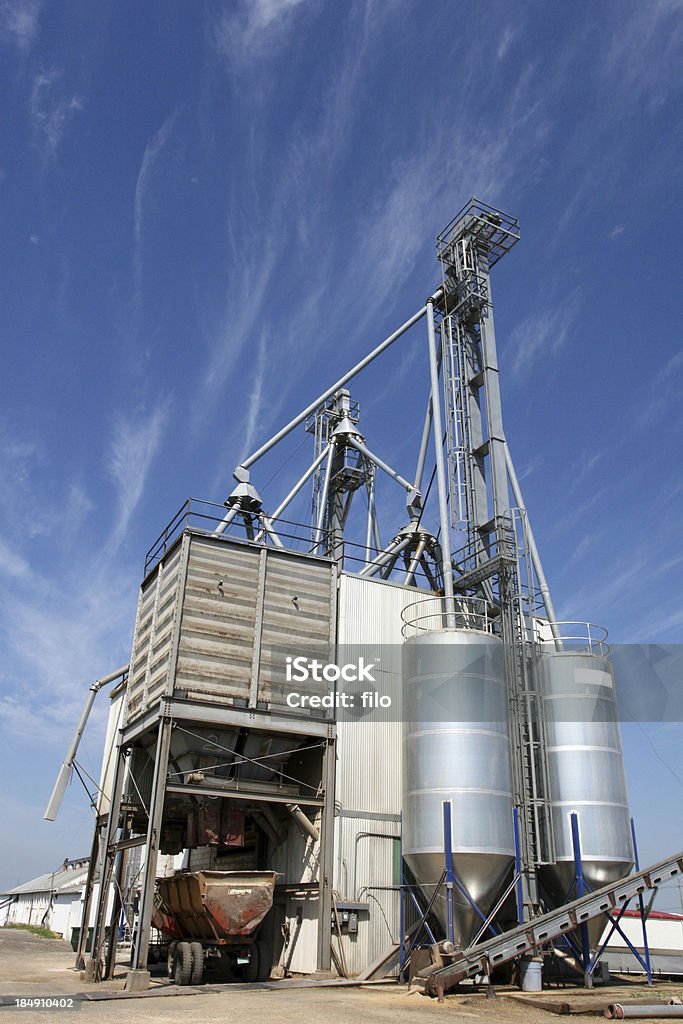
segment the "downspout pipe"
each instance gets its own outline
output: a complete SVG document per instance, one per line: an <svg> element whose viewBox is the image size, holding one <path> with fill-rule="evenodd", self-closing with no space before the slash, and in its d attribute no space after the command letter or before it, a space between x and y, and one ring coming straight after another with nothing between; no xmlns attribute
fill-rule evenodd
<svg viewBox="0 0 683 1024"><path fill-rule="evenodd" d="M127 664L109 674L95 681L90 687L75 731L64 761L61 766L44 815L45 820L55 821L66 790L71 779L77 752L96 696L103 687L125 675L130 668Z"/></svg>
<svg viewBox="0 0 683 1024"><path fill-rule="evenodd" d="M286 809L304 835L311 838L315 842L319 842L319 831L301 809L298 804L287 804Z"/></svg>

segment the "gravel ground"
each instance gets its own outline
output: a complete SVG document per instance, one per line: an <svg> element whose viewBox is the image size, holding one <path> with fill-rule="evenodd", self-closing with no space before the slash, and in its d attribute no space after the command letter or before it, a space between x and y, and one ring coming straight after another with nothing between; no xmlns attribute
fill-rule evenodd
<svg viewBox="0 0 683 1024"><path fill-rule="evenodd" d="M79 1022L83 1024L143 1022L147 1024L205 1024L209 1021L228 1021L232 1024L298 1024L302 1021L324 1024L347 1024L354 1021L371 1024L424 1024L443 1019L452 1024L548 1024L558 1017L501 990L496 1000L487 1000L479 993L450 996L441 1004L397 986L387 985L360 988L300 987L289 981L270 983L271 987L239 985L211 986L206 989L178 989L157 977L149 994L139 998L121 997L100 1001L77 1001L73 1009L39 1011L0 1006L0 1020ZM73 968L74 955L69 944L60 940L45 940L16 929L0 929L0 996L72 996L78 993L111 994L122 990L126 966L119 966L116 979L103 985L86 984ZM551 990L542 994L543 1000L597 1004L636 998L640 1001L661 1000L683 992L683 986L657 985L654 991L634 984L617 988L603 988L591 993L575 989Z"/></svg>

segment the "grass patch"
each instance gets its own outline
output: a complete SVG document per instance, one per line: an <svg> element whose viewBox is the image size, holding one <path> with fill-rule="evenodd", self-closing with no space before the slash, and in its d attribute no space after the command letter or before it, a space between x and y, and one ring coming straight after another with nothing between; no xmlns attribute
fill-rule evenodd
<svg viewBox="0 0 683 1024"><path fill-rule="evenodd" d="M25 930L39 937L49 939L53 939L62 938L61 934L55 932L47 928L17 923L4 924L4 928Z"/></svg>

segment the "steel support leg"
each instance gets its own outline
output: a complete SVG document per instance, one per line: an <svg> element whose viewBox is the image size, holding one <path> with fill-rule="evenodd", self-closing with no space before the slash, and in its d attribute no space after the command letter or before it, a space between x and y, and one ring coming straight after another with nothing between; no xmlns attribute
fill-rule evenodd
<svg viewBox="0 0 683 1024"><path fill-rule="evenodd" d="M105 826L102 820L98 815L94 831L84 896L84 903L82 915L79 942L75 965L76 970L85 970L85 955L87 951L87 943L94 885L95 874L100 854L102 832Z"/></svg>
<svg viewBox="0 0 683 1024"><path fill-rule="evenodd" d="M452 836L452 806L450 801L443 801L443 825L445 872L447 927L447 939L455 945L455 914L454 897L455 877L453 867Z"/></svg>
<svg viewBox="0 0 683 1024"><path fill-rule="evenodd" d="M324 752L323 767L325 794L320 835L319 866L319 890L317 967L319 971L331 971L331 937L332 887L334 863L334 815L335 793L336 749L334 740L328 738Z"/></svg>
<svg viewBox="0 0 683 1024"><path fill-rule="evenodd" d="M109 927L109 936L103 974L103 980L113 979L116 963L116 955L118 943L118 928L123 902L123 887L127 857L127 850L121 850L117 853L113 877L114 881L114 888ZM128 839L130 834L126 818L121 834L121 840Z"/></svg>
<svg viewBox="0 0 683 1024"><path fill-rule="evenodd" d="M523 893L522 870L521 845L519 823L519 811L516 806L513 810L513 828L515 852L515 870L517 878L516 887L516 900L518 923L521 925L524 921L524 904Z"/></svg>
<svg viewBox="0 0 683 1024"><path fill-rule="evenodd" d="M85 962L86 980L101 981L101 951L104 946L106 913L113 860L111 849L118 831L126 753L123 748L118 746L110 806L102 842L100 865L100 887L97 904L96 919L93 935L90 958Z"/></svg>
<svg viewBox="0 0 683 1024"><path fill-rule="evenodd" d="M171 719L162 719L159 724L152 789L149 812L148 830L144 850L144 865L141 888L141 895L137 934L132 962L132 968L127 978L126 987L139 987L130 977L136 971L146 972L151 922L156 876L157 858L160 842L160 833L163 816L164 803L171 736L173 724Z"/></svg>
<svg viewBox="0 0 683 1024"><path fill-rule="evenodd" d="M576 898L581 899L586 893L586 888L583 873L578 814L571 813L571 828L576 877ZM580 925L580 930L582 950L582 960L584 971L584 978L586 987L593 988L593 982L592 975L587 971L590 964L590 944L587 924L585 922Z"/></svg>
<svg viewBox="0 0 683 1024"><path fill-rule="evenodd" d="M642 928L644 960L645 960L648 985L652 986L652 972L647 930L647 917L645 910L643 897L641 892L638 897ZM636 871L640 871L639 859L634 819L632 817L630 821L635 867Z"/></svg>

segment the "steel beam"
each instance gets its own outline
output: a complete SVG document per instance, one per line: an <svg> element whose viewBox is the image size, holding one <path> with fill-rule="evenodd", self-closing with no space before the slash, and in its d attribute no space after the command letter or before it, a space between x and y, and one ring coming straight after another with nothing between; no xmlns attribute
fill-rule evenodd
<svg viewBox="0 0 683 1024"><path fill-rule="evenodd" d="M249 708L232 708L197 702L183 702L179 700L163 700L144 715L130 723L121 733L121 744L127 746L140 740L143 736L156 726L160 718L168 716L180 722L184 721L215 726L238 726L266 732L274 732L297 736L328 738L335 734L333 721L301 717L297 718Z"/></svg>
<svg viewBox="0 0 683 1024"><path fill-rule="evenodd" d="M370 461L376 466L382 470L393 480L410 493L414 490L413 485L404 478L390 466L373 453L361 442L351 435L347 435L346 442L355 448Z"/></svg>
<svg viewBox="0 0 683 1024"><path fill-rule="evenodd" d="M427 310L425 305L350 370L324 392L239 466L237 470L247 470L302 422L324 402L359 373L424 316ZM437 301L443 295L443 289L439 287L432 297L432 301Z"/></svg>
<svg viewBox="0 0 683 1024"><path fill-rule="evenodd" d="M560 630L555 624L557 619L554 607L531 525L527 516L526 527L530 553L534 569L538 580L539 588L550 624L553 636L556 640L560 639ZM525 505L521 489L509 449L506 446L506 468L514 499L517 505L521 510L526 511Z"/></svg>
<svg viewBox="0 0 683 1024"><path fill-rule="evenodd" d="M290 491L273 513L268 517L267 522L272 525L272 521L277 521L282 514L316 470L322 462L329 451L329 445L323 449ZM266 519L263 518L264 528L256 534L255 541L258 542L262 540L266 527Z"/></svg>
<svg viewBox="0 0 683 1024"><path fill-rule="evenodd" d="M212 786L171 784L166 787L166 792L170 794L213 798L220 797L235 800L257 802L291 804L297 802L306 806L312 806L319 807L323 806L323 801L316 797L303 796L298 787L285 787L259 790L249 789L248 785L235 784L234 788L226 785L220 786Z"/></svg>

